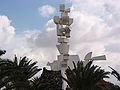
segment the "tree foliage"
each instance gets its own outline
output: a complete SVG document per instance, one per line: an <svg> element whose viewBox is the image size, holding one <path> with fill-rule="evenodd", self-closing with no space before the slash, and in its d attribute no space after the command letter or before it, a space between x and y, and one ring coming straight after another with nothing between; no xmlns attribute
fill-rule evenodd
<svg viewBox="0 0 120 90"><path fill-rule="evenodd" d="M1 56L6 53L6 50L0 50L0 56Z"/></svg>
<svg viewBox="0 0 120 90"><path fill-rule="evenodd" d="M32 85L34 86L31 86L35 88L32 90L62 90L62 84L61 71L54 71L48 70L45 68L43 68L43 71L40 77L36 77L32 79Z"/></svg>
<svg viewBox="0 0 120 90"><path fill-rule="evenodd" d="M38 68L37 63L37 62L30 60L26 57L17 58L17 56L15 56L13 60L0 58L0 90L57 90L56 87L59 90L62 90L62 83L61 74L60 70L59 72L43 69L43 73L38 77L34 77L41 69ZM74 69L71 69L69 66L65 73L67 77L67 79L63 77L62 77L68 84L72 89L73 90L93 90L93 89L100 80L103 80L103 78L109 78L108 76L109 72L106 72L102 69L96 65L94 65L93 66L92 61L88 62L85 66L84 63L85 62L79 61L76 66L74 62L73 61L74 67ZM111 74L114 75L120 82L120 74L112 68L110 67L113 70ZM4 54L5 54L6 51L0 50L0 56Z"/></svg>
<svg viewBox="0 0 120 90"><path fill-rule="evenodd" d="M31 78L38 73L41 69L38 68L38 66L36 66L37 62L32 62L32 60L30 60L26 57L23 57L19 59L15 56L13 60L7 59L1 59L0 62L0 87L1 89L4 85L5 89L6 90L13 90L11 89L17 90L21 90L25 89L26 90L30 90L30 86L28 85L30 85L29 80Z"/></svg>
<svg viewBox="0 0 120 90"><path fill-rule="evenodd" d="M106 72L102 69L96 65L92 65L92 61L88 62L84 67L83 61L81 61L77 63L77 64L76 66L74 62L73 61L74 67L73 71L69 66L65 73L67 77L67 79L63 77L63 78L68 84L72 90L93 90L93 89L98 81L102 80L104 78L109 78L108 76L109 72Z"/></svg>
<svg viewBox="0 0 120 90"><path fill-rule="evenodd" d="M109 66L112 70L111 74L115 76L119 82L120 80L120 75L116 70Z"/></svg>

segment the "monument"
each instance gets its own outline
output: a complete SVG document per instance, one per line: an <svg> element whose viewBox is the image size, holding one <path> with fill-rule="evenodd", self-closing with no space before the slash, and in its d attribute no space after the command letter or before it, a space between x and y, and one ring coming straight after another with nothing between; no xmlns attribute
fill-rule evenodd
<svg viewBox="0 0 120 90"><path fill-rule="evenodd" d="M69 66L72 70L74 66L73 65L73 61L74 61L76 65L79 60L80 62L79 56L77 55L70 55L69 52L69 41L70 37L71 27L70 27L73 22L73 19L69 17L70 9L71 8L66 9L64 4L61 4L60 7L61 16L55 16L54 18L54 22L56 25L58 40L58 45L56 45L57 48L60 54L60 55L57 56L57 60L53 61L52 63L48 62L47 66L48 64L51 68L51 70L56 71L62 70L61 71L61 73L63 77L67 77L65 75L65 70L66 70L68 66ZM92 52L90 52L85 56L84 61L84 65L91 60L106 60L106 59L105 55L94 57L92 57ZM63 87L62 85L63 90L66 90L67 84L64 80L63 83Z"/></svg>

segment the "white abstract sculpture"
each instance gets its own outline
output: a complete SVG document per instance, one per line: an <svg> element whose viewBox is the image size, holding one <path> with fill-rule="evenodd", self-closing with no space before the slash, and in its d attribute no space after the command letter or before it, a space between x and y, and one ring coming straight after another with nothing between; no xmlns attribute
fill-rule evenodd
<svg viewBox="0 0 120 90"><path fill-rule="evenodd" d="M56 56L58 57L57 60L52 63L47 64L52 67L50 68L55 71L62 70L64 70L69 66L73 68L73 66L72 62L75 61L76 63L80 60L78 55L69 55L69 43L70 33L71 31L70 26L73 22L73 19L68 16L68 13L70 13L70 9L65 9L65 5L63 4L61 4L60 7L61 16L55 16L54 19L54 23L55 23L57 28L55 29L57 29L58 43L60 44L56 45L56 46L60 54L61 55Z"/></svg>
<svg viewBox="0 0 120 90"><path fill-rule="evenodd" d="M73 22L73 19L68 16L68 13L70 13L70 9L65 9L65 5L63 4L61 4L60 7L61 16L55 16L54 18L54 22L56 25L58 39L58 43L60 44L56 45L56 46L60 54L60 55L57 56L57 60L56 60L51 63L47 62L49 63L47 65L51 67L51 70L56 71L62 70L61 71L61 73L63 77L67 77L65 75L65 70L66 70L68 66L72 69L74 68L73 64L73 60L76 65L80 60L78 55L69 55L69 43L70 33L71 31L70 26ZM106 60L106 59L105 55L94 57L92 57L92 52L90 52L85 56L84 60L83 64L84 63L85 66L90 60ZM66 90L67 84L64 80L63 83L63 90Z"/></svg>
<svg viewBox="0 0 120 90"><path fill-rule="evenodd" d="M106 56L104 55L100 56L92 57L92 52L90 52L85 56L84 60L86 61L87 60L106 60Z"/></svg>
<svg viewBox="0 0 120 90"><path fill-rule="evenodd" d="M60 55L57 56L57 60L56 60L51 63L46 64L49 65L53 71L57 71L61 70L61 73L63 77L65 77L65 73L64 75L66 69L67 69L68 66L70 66L70 68L73 68L73 61L76 63L80 60L78 55L69 55L69 41L71 29L70 26L73 22L73 19L68 16L68 13L70 13L70 9L65 9L65 5L63 4L61 4L60 7L61 16L55 16L54 18L54 22L56 25L57 29L58 43L60 44L56 45L56 46L60 54ZM67 84L64 80L63 82L63 88L62 86L63 90L67 89L66 88Z"/></svg>

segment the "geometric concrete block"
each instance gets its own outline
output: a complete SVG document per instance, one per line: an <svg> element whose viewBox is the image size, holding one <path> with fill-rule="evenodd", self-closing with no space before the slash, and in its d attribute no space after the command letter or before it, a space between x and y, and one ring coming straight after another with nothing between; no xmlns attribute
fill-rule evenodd
<svg viewBox="0 0 120 90"><path fill-rule="evenodd" d="M59 64L61 64L61 68L67 68L67 61L63 61Z"/></svg>
<svg viewBox="0 0 120 90"><path fill-rule="evenodd" d="M51 70L55 71L59 71L59 67L58 60L55 60L51 63L48 62L47 65L51 67Z"/></svg>
<svg viewBox="0 0 120 90"><path fill-rule="evenodd" d="M67 60L67 64L72 70L74 68L73 61L77 66L78 61L80 61L80 59L78 55L70 55L69 58L68 62Z"/></svg>
<svg viewBox="0 0 120 90"><path fill-rule="evenodd" d="M69 18L69 22L68 26L70 26L73 22L73 18Z"/></svg>
<svg viewBox="0 0 120 90"><path fill-rule="evenodd" d="M58 55L58 59L60 62L63 61L68 61L69 59L69 55Z"/></svg>
<svg viewBox="0 0 120 90"><path fill-rule="evenodd" d="M58 38L58 43L68 43L69 41L69 39L65 38Z"/></svg>
<svg viewBox="0 0 120 90"><path fill-rule="evenodd" d="M59 24L60 19L59 16L54 16L54 20L53 18L55 24Z"/></svg>
<svg viewBox="0 0 120 90"><path fill-rule="evenodd" d="M65 34L64 33L59 30L61 29L57 29L57 36L65 36Z"/></svg>
<svg viewBox="0 0 120 90"><path fill-rule="evenodd" d="M60 12L64 12L65 9L65 5L64 4L60 4L60 10L59 8Z"/></svg>
<svg viewBox="0 0 120 90"><path fill-rule="evenodd" d="M85 60L90 60L92 56L92 52L91 52L87 53L87 54L84 59Z"/></svg>
<svg viewBox="0 0 120 90"><path fill-rule="evenodd" d="M64 36L64 33L60 30L64 27L62 25L57 24L57 36Z"/></svg>
<svg viewBox="0 0 120 90"><path fill-rule="evenodd" d="M65 34L66 38L70 38L70 33L67 33Z"/></svg>
<svg viewBox="0 0 120 90"><path fill-rule="evenodd" d="M92 57L91 59L95 61L96 60L106 60L106 56L104 55L100 56Z"/></svg>
<svg viewBox="0 0 120 90"><path fill-rule="evenodd" d="M59 23L62 25L68 25L69 23L69 16L62 16L60 19Z"/></svg>
<svg viewBox="0 0 120 90"><path fill-rule="evenodd" d="M63 55L63 59L64 61L68 61L69 59L69 55L67 54L65 55Z"/></svg>
<svg viewBox="0 0 120 90"><path fill-rule="evenodd" d="M58 45L56 45L56 46L60 54L68 54L69 50L69 45L65 44L67 43L62 43Z"/></svg>
<svg viewBox="0 0 120 90"><path fill-rule="evenodd" d="M98 60L106 60L106 56L104 55L92 57L92 52L90 52L85 56L84 60L86 61L93 60L93 61Z"/></svg>

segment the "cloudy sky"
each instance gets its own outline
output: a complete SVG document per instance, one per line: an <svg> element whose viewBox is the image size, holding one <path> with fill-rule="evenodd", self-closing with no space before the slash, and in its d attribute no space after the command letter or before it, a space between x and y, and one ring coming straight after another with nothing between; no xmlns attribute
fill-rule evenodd
<svg viewBox="0 0 120 90"><path fill-rule="evenodd" d="M71 37L70 42L70 53L73 54L78 54L82 61L84 57L88 52L92 51L94 56L97 55L101 55L105 54L108 60L104 61L96 61L95 63L103 67L104 69L109 70L111 70L107 67L110 66L114 68L118 71L120 72L119 67L120 69L120 14L120 0L0 0L0 49L4 49L8 51L4 57L11 58L13 58L15 54L19 57L20 56L27 56L31 59L38 61L38 64L40 67L45 66L48 61L52 62L54 60L57 58L56 55L59 54L56 48L57 41L56 30L55 23L54 25L53 20L52 21L53 16L59 15L59 4L63 4L63 2L66 6L71 8L71 11L70 16L74 19L74 23L72 25ZM113 77L111 77L111 81L115 83L120 85L120 83Z"/></svg>

